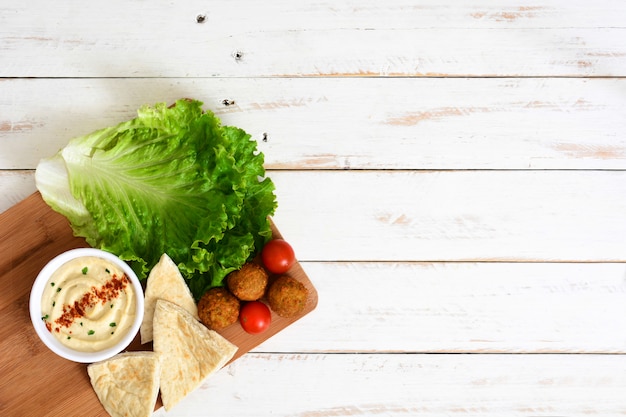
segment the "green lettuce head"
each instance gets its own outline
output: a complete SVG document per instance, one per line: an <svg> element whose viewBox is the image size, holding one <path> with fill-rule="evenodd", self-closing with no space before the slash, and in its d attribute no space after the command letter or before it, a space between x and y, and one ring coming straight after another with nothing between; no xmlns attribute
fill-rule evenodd
<svg viewBox="0 0 626 417"><path fill-rule="evenodd" d="M91 246L111 252L129 262L140 278L144 278L165 252L178 264L197 300L210 287L223 285L224 277L257 254L271 237L269 218L277 207L273 182L265 176L263 153L257 152L256 144L246 132L238 128L221 125L214 113L202 111L202 103L194 100L179 100L170 108L164 103L139 108L137 118L73 139L56 156L40 161L35 174L37 187L45 202L68 219L75 235L84 237Z"/></svg>

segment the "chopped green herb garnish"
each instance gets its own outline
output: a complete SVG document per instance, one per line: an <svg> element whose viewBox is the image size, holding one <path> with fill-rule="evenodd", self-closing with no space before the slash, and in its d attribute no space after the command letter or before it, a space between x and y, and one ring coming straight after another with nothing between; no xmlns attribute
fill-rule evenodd
<svg viewBox="0 0 626 417"><path fill-rule="evenodd" d="M56 301L53 301L52 306L54 307L56 303Z"/></svg>
<svg viewBox="0 0 626 417"><path fill-rule="evenodd" d="M51 282L51 286L54 287L55 285L55 283L53 282Z"/></svg>
<svg viewBox="0 0 626 417"><path fill-rule="evenodd" d="M47 314L44 316L42 316L42 320L47 320L49 317L49 315Z"/></svg>
<svg viewBox="0 0 626 417"><path fill-rule="evenodd" d="M114 306L114 304L111 304L110 306L111 310Z"/></svg>
<svg viewBox="0 0 626 417"><path fill-rule="evenodd" d="M84 267L81 272L82 272L83 275L86 275L88 271L88 267Z"/></svg>
<svg viewBox="0 0 626 417"><path fill-rule="evenodd" d="M111 332L111 335L115 334L113 333L115 332Z"/></svg>
<svg viewBox="0 0 626 417"><path fill-rule="evenodd" d="M57 292L60 292L62 288L60 287L58 287L57 290Z"/></svg>
<svg viewBox="0 0 626 417"><path fill-rule="evenodd" d="M70 340L72 338L69 336L67 336L67 340Z"/></svg>
<svg viewBox="0 0 626 417"><path fill-rule="evenodd" d="M83 322L80 322L80 326L83 326Z"/></svg>
<svg viewBox="0 0 626 417"><path fill-rule="evenodd" d="M110 273L110 270L107 268L104 270L108 273Z"/></svg>
<svg viewBox="0 0 626 417"><path fill-rule="evenodd" d="M116 327L116 323L114 322L112 322L108 325L111 327Z"/></svg>
<svg viewBox="0 0 626 417"><path fill-rule="evenodd" d="M89 330L88 333L88 335L92 335L96 332L93 330Z"/></svg>

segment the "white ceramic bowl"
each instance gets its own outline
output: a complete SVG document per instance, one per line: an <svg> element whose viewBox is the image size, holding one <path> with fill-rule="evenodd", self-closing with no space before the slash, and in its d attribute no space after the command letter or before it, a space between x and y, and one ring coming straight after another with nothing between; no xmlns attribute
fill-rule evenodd
<svg viewBox="0 0 626 417"><path fill-rule="evenodd" d="M29 305L31 320L37 335L48 348L58 355L72 361L84 363L91 363L107 359L119 353L127 347L138 333L143 319L144 305L144 298L143 291L140 281L130 266L112 253L92 248L80 248L67 251L54 258L41 270L36 279L31 290ZM86 256L90 256L102 258L119 266L126 274L130 280L136 296L136 312L135 319L129 330L116 345L96 352L85 352L72 349L64 345L47 329L42 317L41 301L44 289L52 274L65 263L73 259Z"/></svg>

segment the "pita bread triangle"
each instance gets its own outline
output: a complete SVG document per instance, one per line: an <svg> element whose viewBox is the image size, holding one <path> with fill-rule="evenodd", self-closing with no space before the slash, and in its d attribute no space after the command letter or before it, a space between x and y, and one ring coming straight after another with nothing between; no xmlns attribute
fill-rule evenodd
<svg viewBox="0 0 626 417"><path fill-rule="evenodd" d="M98 398L105 409L112 417L149 417L153 414L157 397L159 391L160 361L158 354L151 352L125 352L117 355L110 359L88 365L87 369L90 380Z"/></svg>
<svg viewBox="0 0 626 417"><path fill-rule="evenodd" d="M153 340L153 319L155 306L158 299L163 299L171 302L183 308L189 312L197 319L198 317L197 306L190 290L180 272L177 266L167 254L163 254L158 262L150 272L147 281L144 299L144 312L143 321L140 329L142 345Z"/></svg>
<svg viewBox="0 0 626 417"><path fill-rule="evenodd" d="M238 348L218 333L209 329L193 317L189 312L173 303L163 300L157 300L154 316L154 333L153 350L161 355L163 362L161 370L161 397L165 410L169 411L181 400L200 385L207 377L223 367L234 355Z"/></svg>

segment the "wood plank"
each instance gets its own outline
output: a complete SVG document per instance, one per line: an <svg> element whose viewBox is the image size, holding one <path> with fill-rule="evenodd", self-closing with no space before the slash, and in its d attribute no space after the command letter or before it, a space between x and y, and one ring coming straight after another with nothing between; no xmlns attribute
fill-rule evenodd
<svg viewBox="0 0 626 417"><path fill-rule="evenodd" d="M275 183L279 205L275 218L282 231L299 249L300 259L310 261L320 260L357 261L477 261L622 262L626 260L626 171L293 171L273 171L269 174Z"/></svg>
<svg viewBox="0 0 626 417"><path fill-rule="evenodd" d="M299 249L299 259L306 261L444 261L551 262L626 262L626 223L623 216L626 211L626 171L282 171L267 171L276 184L279 206L274 220ZM6 190L0 186L4 208L23 191L20 187Z"/></svg>
<svg viewBox="0 0 626 417"><path fill-rule="evenodd" d="M132 32L144 29L157 30L165 23L174 31L190 31L196 26L198 33L211 30L221 33L235 32L237 28L245 28L250 31L308 28L312 30L323 30L343 28L355 29L466 28L495 28L499 27L516 28L573 28L625 27L626 5L619 0L600 0L590 3L585 0L572 0L565 3L561 0L537 0L525 5L518 0L500 0L496 3L489 0L477 0L470 3L454 0L389 0L384 3L368 0L344 0L338 3L331 0L303 0L296 2L285 0L273 0L264 4L242 0L207 5L203 0L190 0L182 4L173 4L165 0L155 0L149 3L125 2L121 0L112 0L103 5L94 5L94 15L87 10L78 8L71 10L71 4L59 4L56 8L42 0L34 0L28 3L15 3L2 5L3 12L0 22L8 29L24 28L36 26L42 31L89 32L90 24L103 25L108 16L122 9L125 13L116 13L119 27ZM199 14L205 17L201 24L196 21ZM68 25L63 28L57 27L60 20ZM41 12L35 16L29 15L34 9ZM115 37L121 36L114 33L108 36Z"/></svg>
<svg viewBox="0 0 626 417"><path fill-rule="evenodd" d="M393 2L389 9L378 2L349 2L339 6L332 2L305 2L297 6L280 0L264 7L253 2L232 2L226 5L211 5L198 1L177 5L163 1L151 3L110 2L89 8L74 7L71 3L52 5L42 0L3 6L0 40L0 77L154 77L329 76L623 76L626 60L626 8L619 2L607 0L590 6L578 0L573 6L552 0L526 5L511 1L498 5L484 1L465 6L450 0L438 5L433 0L418 5L407 0ZM196 23L198 14L205 15L205 23ZM152 41L155 33L162 34L157 42Z"/></svg>
<svg viewBox="0 0 626 417"><path fill-rule="evenodd" d="M249 354L220 372L177 406L176 413L181 416L249 416L253 407L255 416L287 416L310 417L345 416L531 416L581 416L594 415L613 416L626 414L626 402L623 393L626 388L626 357L619 355L404 355L387 354L323 355L294 353L277 355ZM166 416L160 410L154 417Z"/></svg>
<svg viewBox="0 0 626 417"><path fill-rule="evenodd" d="M452 262L436 263L306 262L303 267L322 296L316 310L302 320L300 325L287 329L256 348L255 352L294 352L451 353L626 353L626 306L624 302L626 263L474 263Z"/></svg>
<svg viewBox="0 0 626 417"><path fill-rule="evenodd" d="M626 79L376 79L200 79L17 79L0 81L0 169L34 169L41 158L53 155L72 138L133 118L141 105L172 101L182 97L194 97L204 102L204 108L217 112L224 124L240 126L249 132L265 155L267 169L626 169L626 120L623 116L626 98L620 91L626 90Z"/></svg>

